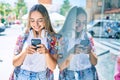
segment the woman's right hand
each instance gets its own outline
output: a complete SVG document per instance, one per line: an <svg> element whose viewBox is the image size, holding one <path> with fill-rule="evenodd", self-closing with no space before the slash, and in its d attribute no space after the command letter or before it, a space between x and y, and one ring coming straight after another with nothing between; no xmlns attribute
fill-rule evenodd
<svg viewBox="0 0 120 80"><path fill-rule="evenodd" d="M27 54L32 54L36 52L35 48L37 47L31 45L27 46L27 48L25 50Z"/></svg>
<svg viewBox="0 0 120 80"><path fill-rule="evenodd" d="M20 52L20 54L14 56L13 63L14 66L18 66L22 65L27 54L32 54L36 52L35 48L37 48L31 45L28 45L27 47Z"/></svg>
<svg viewBox="0 0 120 80"><path fill-rule="evenodd" d="M76 44L74 50L75 48L75 54L78 54L82 52L84 50L81 49L81 45L80 44Z"/></svg>

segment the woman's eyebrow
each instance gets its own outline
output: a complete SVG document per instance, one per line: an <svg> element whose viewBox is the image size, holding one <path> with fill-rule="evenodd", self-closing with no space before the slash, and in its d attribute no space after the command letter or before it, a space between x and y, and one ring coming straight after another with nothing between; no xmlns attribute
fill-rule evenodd
<svg viewBox="0 0 120 80"><path fill-rule="evenodd" d="M34 18L29 18L32 19Z"/></svg>
<svg viewBox="0 0 120 80"><path fill-rule="evenodd" d="M41 18L37 18L40 19L44 19L42 16Z"/></svg>

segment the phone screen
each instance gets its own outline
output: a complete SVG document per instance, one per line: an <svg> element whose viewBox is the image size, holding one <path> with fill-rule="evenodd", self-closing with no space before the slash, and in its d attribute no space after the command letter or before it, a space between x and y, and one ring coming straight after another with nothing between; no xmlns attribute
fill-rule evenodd
<svg viewBox="0 0 120 80"><path fill-rule="evenodd" d="M33 39L32 38L31 43L33 46L37 47L38 44L41 44L41 40L39 39Z"/></svg>

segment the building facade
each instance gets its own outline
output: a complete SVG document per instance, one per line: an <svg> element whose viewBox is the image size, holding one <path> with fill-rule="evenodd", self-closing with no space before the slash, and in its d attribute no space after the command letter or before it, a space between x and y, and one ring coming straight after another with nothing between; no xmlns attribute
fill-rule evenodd
<svg viewBox="0 0 120 80"><path fill-rule="evenodd" d="M86 0L86 8L85 6L88 16L88 22L89 22L95 19L107 19L120 20L120 13L119 15L120 11L120 0ZM54 12L58 10L59 10L59 9L58 5L54 5L52 4L52 0L38 0L38 3L41 3L45 5L49 12Z"/></svg>
<svg viewBox="0 0 120 80"><path fill-rule="evenodd" d="M59 12L58 11L60 8L61 4L57 3L58 4L53 4L52 0L38 0L38 3L40 3L44 5L47 9L49 13L55 12Z"/></svg>
<svg viewBox="0 0 120 80"><path fill-rule="evenodd" d="M91 21L95 19L109 19L116 20L120 20L120 0L85 0L87 1L86 4L86 8L88 15L88 21Z"/></svg>
<svg viewBox="0 0 120 80"><path fill-rule="evenodd" d="M52 0L38 0L39 3L46 4L52 4Z"/></svg>

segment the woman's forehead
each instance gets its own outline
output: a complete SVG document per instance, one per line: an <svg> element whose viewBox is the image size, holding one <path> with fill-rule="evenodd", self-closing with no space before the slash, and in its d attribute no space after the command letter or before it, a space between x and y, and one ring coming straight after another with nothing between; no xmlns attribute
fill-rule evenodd
<svg viewBox="0 0 120 80"><path fill-rule="evenodd" d="M41 13L37 11L33 11L33 13L32 11L30 17L43 17L43 15Z"/></svg>
<svg viewBox="0 0 120 80"><path fill-rule="evenodd" d="M84 14L81 14L77 15L77 17L78 20L81 19L79 20L84 19L85 20L86 19L86 15Z"/></svg>
<svg viewBox="0 0 120 80"><path fill-rule="evenodd" d="M78 16L76 19L76 21L85 22L87 22L87 18L84 16Z"/></svg>

